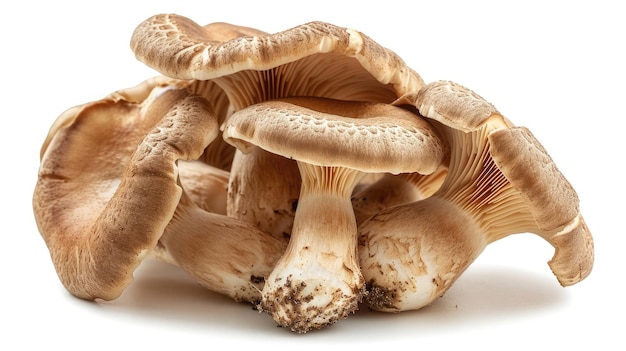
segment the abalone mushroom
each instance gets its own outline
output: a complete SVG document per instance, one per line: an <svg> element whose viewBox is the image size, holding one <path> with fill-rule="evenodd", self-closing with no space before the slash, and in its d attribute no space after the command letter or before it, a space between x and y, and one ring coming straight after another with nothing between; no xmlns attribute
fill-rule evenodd
<svg viewBox="0 0 626 351"><path fill-rule="evenodd" d="M259 310L268 312L278 324L300 333L330 325L354 312L362 298L363 280L357 258L357 228L350 197L354 187L366 172L388 172L396 174L406 172L433 173L441 163L445 154L445 148L434 129L416 114L388 104L332 100L321 98L288 98L260 103L233 113L223 125L223 138L245 153L257 147L277 155L295 160L300 170L302 185L292 231L287 249L266 281Z"/></svg>
<svg viewBox="0 0 626 351"><path fill-rule="evenodd" d="M490 243L516 233L536 233L556 249L549 265L562 286L572 285L584 279L590 273L593 263L593 244L591 235L580 213L578 195L556 166L546 151L527 128L515 127L490 104L470 90L452 82L441 81L429 84L417 93L398 102L415 105L421 114L436 121L438 128L450 144L450 157L447 176L439 190L427 199L385 209L365 221L359 228L359 244L360 262L369 292L365 300L373 309L393 312L422 308L444 294L451 285Z"/></svg>
<svg viewBox="0 0 626 351"><path fill-rule="evenodd" d="M132 280L134 270L147 255L152 253L164 261L178 265L207 288L230 296L236 300L258 303L264 280L286 247L285 242L237 220L218 214L225 211L225 171L197 160L207 151L207 145L219 134L218 121L206 99L189 91L184 84L160 77L149 79L135 87L120 90L101 100L70 108L57 119L42 147L40 171L33 197L33 208L38 227L49 249L53 263L61 281L71 294L81 298L110 300L117 298Z"/></svg>
<svg viewBox="0 0 626 351"><path fill-rule="evenodd" d="M188 18L174 14L160 14L148 18L137 26L131 38L131 48L138 59L166 76L188 80L210 80L224 90L231 104L232 111L236 111L256 103L278 98L294 96L309 96L356 101L366 101L390 103L405 93L418 90L423 84L421 77L404 63L395 53L381 46L365 35L357 31L322 22L311 22L278 33L268 34L258 30L224 23L215 23L202 26ZM278 157L261 149L256 149L247 154L236 152L230 174L227 213L278 237L289 237L300 187L297 165L293 161Z"/></svg>
<svg viewBox="0 0 626 351"><path fill-rule="evenodd" d="M33 197L33 207L38 228L49 249L53 263L62 283L75 296L86 299L113 299L119 296L132 279L132 273L142 260L156 245L179 202L182 190L177 184L177 160L197 159L212 139L218 135L217 122L206 99L152 80L144 83L140 89L130 89L126 92L131 96L145 88L144 101L137 103L119 99L124 93L116 93L104 99L67 110L53 125L41 151L41 163Z"/></svg>

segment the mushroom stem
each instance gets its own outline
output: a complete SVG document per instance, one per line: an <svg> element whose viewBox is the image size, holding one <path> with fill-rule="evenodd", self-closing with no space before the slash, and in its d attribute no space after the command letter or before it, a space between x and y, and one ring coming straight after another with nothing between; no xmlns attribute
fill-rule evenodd
<svg viewBox="0 0 626 351"><path fill-rule="evenodd" d="M298 161L302 179L302 187L289 244L285 253L278 262L268 279L262 293L263 297L260 309L269 313L279 324L299 333L324 327L346 317L356 310L361 299L364 283L358 264L356 222L350 199L350 194L364 173L346 168L317 166Z"/></svg>
<svg viewBox="0 0 626 351"><path fill-rule="evenodd" d="M356 186L367 172L386 172L395 173L412 172L431 173L440 166L445 154L445 148L432 126L410 111L387 104L300 97L261 103L236 112L229 117L223 127L223 137L244 153L259 148L297 161L301 180L300 197L296 211L290 241L287 250L268 279L263 291L263 300L259 308L268 312L280 324L300 333L330 325L347 316L356 309L362 295L363 279L359 269L356 250L356 220L350 197Z"/></svg>
<svg viewBox="0 0 626 351"><path fill-rule="evenodd" d="M453 129L441 128L451 145L451 150L448 174L440 188L429 198L387 208L379 212L361 224L359 228L360 262L369 292L365 299L368 305L374 309L389 312L422 308L444 294L452 284L478 256L488 244L511 233L511 225L519 225L519 229L532 227L534 222L530 213L524 212L522 201L495 166L489 154L487 135L493 129L506 127L497 120L473 132L467 133ZM514 211L502 211L500 203L509 205L511 201L515 210L522 210L519 214ZM518 221L512 221L509 217L512 213Z"/></svg>
<svg viewBox="0 0 626 351"><path fill-rule="evenodd" d="M237 151L234 157L228 183L227 206L227 215L238 219L284 240L288 238L291 232L301 186L300 175L295 161L266 151L260 148L253 148L250 152L244 153Z"/></svg>
<svg viewBox="0 0 626 351"><path fill-rule="evenodd" d="M224 215L208 212L196 206L184 192L172 219L168 224L155 251L159 258L180 267L203 286L210 290L226 295L237 301L243 301L258 304L261 299L261 293L265 280L286 248L286 242L241 221Z"/></svg>
<svg viewBox="0 0 626 351"><path fill-rule="evenodd" d="M465 211L445 199L435 196L419 201L386 209L366 221L359 228L359 245L360 263L368 291L364 301L373 309L386 312L395 312L422 308L442 296L455 281L479 255L487 244L486 233Z"/></svg>

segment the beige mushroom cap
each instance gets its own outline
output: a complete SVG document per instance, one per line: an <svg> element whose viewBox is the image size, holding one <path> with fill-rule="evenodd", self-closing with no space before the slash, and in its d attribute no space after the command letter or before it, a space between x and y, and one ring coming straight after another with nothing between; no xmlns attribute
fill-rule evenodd
<svg viewBox="0 0 626 351"><path fill-rule="evenodd" d="M392 173L415 172L426 174L432 173L439 167L446 153L446 147L440 140L434 128L415 114L401 108L385 104L341 101L321 98L286 98L279 101L270 101L258 104L237 112L227 119L222 127L224 139L246 153L256 146L278 155L312 164L324 166L340 166L367 172L388 172Z"/></svg>
<svg viewBox="0 0 626 351"><path fill-rule="evenodd" d="M369 101L390 103L406 92L417 90L424 84L422 78L402 61L399 56L358 31L322 22L311 22L277 33L269 34L253 29L225 23L217 23L201 26L188 18L173 14L160 14L149 18L138 25L131 39L131 48L139 60L167 76L183 79L210 80L225 91L234 112L259 102L293 96L316 96L342 100ZM227 209L228 215L241 219L279 237L290 232L294 214L293 204L299 193L299 181L288 177L299 172L295 163L279 160L277 156L258 149L246 155L236 152L231 169Z"/></svg>
<svg viewBox="0 0 626 351"><path fill-rule="evenodd" d="M177 184L177 159L197 159L209 143L218 133L217 121L205 99L161 84L158 80L147 80L145 85L114 94L104 99L70 109L55 122L43 146L39 175L33 197L33 208L38 227L49 249L53 263L62 282L71 293L85 299L115 299L131 281L133 271L148 252L154 248L165 227L171 218L181 195L181 189ZM141 102L124 100L124 96L137 97Z"/></svg>
<svg viewBox="0 0 626 351"><path fill-rule="evenodd" d="M534 222L534 226L525 225L526 231L533 232L543 237L555 247L555 254L550 263L553 272L561 284L570 285L582 280L590 273L593 263L593 245L591 236L581 216L578 196L572 185L559 170L546 150L528 129L523 127L514 127L512 122L498 112L491 104L471 90L459 84L448 81L437 81L429 84L418 92L414 104L423 115L436 120L450 128L467 132L476 131L491 123L486 136L488 143L485 149L497 168L492 173L500 172L523 201L524 210L529 212ZM513 233L518 232L523 226L511 219L511 224L499 231ZM580 237L576 239L563 239L564 234Z"/></svg>
<svg viewBox="0 0 626 351"><path fill-rule="evenodd" d="M578 196L573 187L559 170L545 149L527 128L517 127L493 132L489 136L492 157L499 168L517 191L519 191L543 236L555 247L555 253L549 264L553 272L561 284L565 286L572 285L586 278L591 272L594 260L594 253L592 236L581 215Z"/></svg>
<svg viewBox="0 0 626 351"><path fill-rule="evenodd" d="M176 78L206 80L246 70L266 70L310 56L323 53L333 53L356 58L365 69L381 83L395 86L397 91L405 92L417 90L423 83L420 77L408 67L404 63L395 53L382 47L365 35L354 30L339 27L323 22L312 22L277 33L266 35L261 31L233 25L234 31L244 35L233 38L229 35L219 35L224 31L224 27L232 26L224 23L201 26L188 18L173 14L158 14L144 21L135 30L131 39L131 48L139 60L156 69L165 75Z"/></svg>

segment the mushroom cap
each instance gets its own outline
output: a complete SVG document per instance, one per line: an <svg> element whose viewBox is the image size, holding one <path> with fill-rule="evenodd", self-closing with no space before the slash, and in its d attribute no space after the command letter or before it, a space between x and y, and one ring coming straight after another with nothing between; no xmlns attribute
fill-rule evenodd
<svg viewBox="0 0 626 351"><path fill-rule="evenodd" d="M493 131L488 137L490 142L490 151L495 163L515 189L519 191L541 230L549 231L564 226L579 214L579 201L576 191L556 166L554 162L545 149L529 130L523 126Z"/></svg>
<svg viewBox="0 0 626 351"><path fill-rule="evenodd" d="M176 182L178 159L194 159L200 156L206 146L218 133L217 123L206 100L196 95L161 84L159 79L145 81L142 86L115 93L101 100L71 108L60 116L51 129L42 149L41 163L33 197L33 209L39 230L48 247L54 264L61 281L72 294L85 299L115 299L131 281L133 270L154 246L174 212L182 191ZM136 98L142 102L124 100L124 96Z"/></svg>
<svg viewBox="0 0 626 351"><path fill-rule="evenodd" d="M555 253L549 264L558 281L564 286L572 285L586 278L591 272L594 260L594 250L592 236L580 213L579 198L573 187L559 170L545 149L529 130L523 126L493 131L489 136L492 156L498 167L524 200L543 236L547 240L555 247Z"/></svg>
<svg viewBox="0 0 626 351"><path fill-rule="evenodd" d="M451 81L439 81L428 84L416 94L404 96L397 103L412 101L422 115L439 121L450 131L460 131L464 133L479 132L481 137L469 138L472 143L481 142L486 157L490 158L495 166L491 171L490 184L483 191L485 196L476 196L476 200L491 197L496 193L494 186L496 179L501 178L499 182L508 182L510 187L525 206L514 211L513 201L501 204L503 211L512 211L517 215L529 213L530 226L521 217L513 220L513 214L500 218L511 223L504 226L509 232L521 229L538 234L555 247L555 253L550 263L553 272L562 285L570 285L583 279L589 274L592 268L594 254L592 237L580 213L579 200L576 191L557 167L545 149L528 128L515 126L484 99L469 89ZM450 174L444 183L444 188L462 175ZM484 203L497 204L493 199ZM495 172L500 172L502 176L496 176ZM445 133L451 135L458 132ZM495 238L501 238L503 233Z"/></svg>
<svg viewBox="0 0 626 351"><path fill-rule="evenodd" d="M465 132L475 131L482 127L487 121L495 119L503 121L503 127L514 125L508 119L499 113L495 107L475 92L460 84L450 81L441 80L429 83L418 91L408 93L402 96L393 103L399 105L409 104L416 107L421 115L437 121L448 127Z"/></svg>
<svg viewBox="0 0 626 351"><path fill-rule="evenodd" d="M244 152L249 151L251 147L256 146L278 155L316 165L325 166L341 166L367 172L388 172L393 173L416 172L427 174L436 170L444 158L446 149L434 128L417 115L407 110L387 104L343 101L320 98L304 98L300 97L265 102L254 105L239 111L230 116L222 127L224 139Z"/></svg>
<svg viewBox="0 0 626 351"><path fill-rule="evenodd" d="M182 79L207 80L247 70L263 71L319 54L336 54L317 75L325 76L332 69L344 72L349 64L340 57L349 57L358 61L360 68L375 78L379 85L390 85L389 96L400 95L410 91L417 91L423 84L422 78L404 63L402 59L392 51L381 46L367 36L355 30L340 27L324 22L311 22L274 34L268 34L252 29L231 25L237 33L244 34L234 38L228 35L220 35L230 25L222 23L217 26L217 35L215 23L202 27L190 19L176 14L159 14L149 18L138 25L131 38L131 49L139 60L167 76ZM317 84L314 78L305 83L287 81L282 83L281 90L298 89L292 85L318 85L317 90L335 90L321 79ZM327 92L314 95L331 97ZM336 80L334 84L342 84L340 80Z"/></svg>

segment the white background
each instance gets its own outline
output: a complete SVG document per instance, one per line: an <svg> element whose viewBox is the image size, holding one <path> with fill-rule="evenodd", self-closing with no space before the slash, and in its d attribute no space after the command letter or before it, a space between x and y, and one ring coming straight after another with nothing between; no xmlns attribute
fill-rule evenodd
<svg viewBox="0 0 626 351"><path fill-rule="evenodd" d="M447 1L313 1L307 2L247 1L148 1L106 1L102 2L28 1L1 3L2 124L1 151L3 196L0 307L0 350L42 348L71 350L188 349L296 347L302 349L325 347L408 347L422 350L472 348L491 350L567 348L624 349L624 217L624 147L625 14L618 2L598 1L455 2ZM68 107L101 98L115 90L135 85L157 73L137 61L129 49L129 38L136 25L153 14L170 12L184 15L201 24L222 21L254 27L272 33L316 19L359 30L396 52L427 81L449 79L470 87L492 103L513 122L530 128L580 195L582 212L595 238L596 264L589 278L573 287L561 288L546 265L554 250L533 234L522 234L491 244L445 296L424 310L394 314L373 313L364 309L327 329L298 336L276 326L270 317L201 288L174 267L146 261L135 274L135 281L118 300L106 303L85 302L69 295L59 282L33 218L31 200L39 163L39 148L55 118Z"/></svg>

